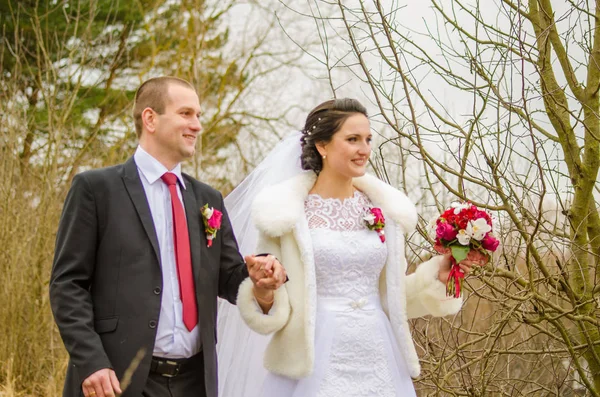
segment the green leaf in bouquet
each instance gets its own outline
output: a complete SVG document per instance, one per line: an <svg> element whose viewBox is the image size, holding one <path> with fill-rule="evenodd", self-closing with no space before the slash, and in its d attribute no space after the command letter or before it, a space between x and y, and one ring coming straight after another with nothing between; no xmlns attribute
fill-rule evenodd
<svg viewBox="0 0 600 397"><path fill-rule="evenodd" d="M456 261L458 263L462 261L467 258L468 254L470 251L470 247L466 246L458 245L453 245L449 248L451 248L452 255Z"/></svg>

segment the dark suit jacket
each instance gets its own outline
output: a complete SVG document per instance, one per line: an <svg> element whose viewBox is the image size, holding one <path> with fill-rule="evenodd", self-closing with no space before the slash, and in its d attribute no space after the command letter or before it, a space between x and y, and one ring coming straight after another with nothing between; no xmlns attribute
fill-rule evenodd
<svg viewBox="0 0 600 397"><path fill-rule="evenodd" d="M84 379L97 370L108 367L113 368L120 379L140 349L145 349L145 354L124 396L140 397L148 375L161 307L162 277L158 243L149 207L135 161L131 158L125 164L83 172L75 177L66 199L57 234L55 255L50 284L50 300L54 316L70 358L63 397L82 396L81 384ZM187 188L182 190L189 233L205 368L206 396L217 397L216 325L217 295L235 303L239 284L249 275L240 254L221 195L218 191L184 174ZM206 203L223 212L222 225L212 246L208 249L200 209Z"/></svg>

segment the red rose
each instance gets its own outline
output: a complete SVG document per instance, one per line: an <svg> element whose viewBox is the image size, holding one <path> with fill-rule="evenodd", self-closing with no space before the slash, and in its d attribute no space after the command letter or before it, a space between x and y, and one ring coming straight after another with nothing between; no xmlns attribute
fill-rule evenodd
<svg viewBox="0 0 600 397"><path fill-rule="evenodd" d="M470 220L476 220L478 217L478 212L481 212L474 206L472 205L466 209L465 217L469 219Z"/></svg>
<svg viewBox="0 0 600 397"><path fill-rule="evenodd" d="M447 223L439 223L436 229L436 234L438 238L448 241L454 240L455 239L457 235L457 231L454 227Z"/></svg>
<svg viewBox="0 0 600 397"><path fill-rule="evenodd" d="M447 209L441 216L441 218L450 219L448 218L454 217L454 209L450 208L452 209Z"/></svg>
<svg viewBox="0 0 600 397"><path fill-rule="evenodd" d="M438 224L443 222L444 221L449 224L454 226L456 223L457 217L454 213L452 208L449 210L445 211L438 219L436 223Z"/></svg>
<svg viewBox="0 0 600 397"><path fill-rule="evenodd" d="M222 214L223 213L216 209L214 209L211 218L207 220L208 226L209 227L215 229L219 229L221 225Z"/></svg>
<svg viewBox="0 0 600 397"><path fill-rule="evenodd" d="M457 222L456 222L459 229L466 229L467 226L470 219L467 217L461 217L463 218L457 219Z"/></svg>
<svg viewBox="0 0 600 397"><path fill-rule="evenodd" d="M498 248L499 244L499 240L494 237L489 233L482 239L481 244L482 248L483 248L490 251L494 251Z"/></svg>

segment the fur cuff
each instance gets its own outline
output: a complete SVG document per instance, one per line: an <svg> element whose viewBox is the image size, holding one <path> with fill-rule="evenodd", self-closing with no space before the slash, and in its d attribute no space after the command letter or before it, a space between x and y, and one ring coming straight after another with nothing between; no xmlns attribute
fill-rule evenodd
<svg viewBox="0 0 600 397"><path fill-rule="evenodd" d="M274 292L274 302L268 314L264 314L261 308L256 302L253 291L252 279L248 278L241 283L238 293L237 303L241 316L249 327L256 332L265 335L270 334L279 330L284 327L288 320L290 313L290 306L286 287L283 286Z"/></svg>
<svg viewBox="0 0 600 397"><path fill-rule="evenodd" d="M415 273L416 279L416 283L419 287L419 300L428 313L435 317L440 317L455 314L462 308L462 298L452 298L446 296L446 288L445 284L439 281L438 277L440 264L443 260L443 256L436 256L418 266Z"/></svg>

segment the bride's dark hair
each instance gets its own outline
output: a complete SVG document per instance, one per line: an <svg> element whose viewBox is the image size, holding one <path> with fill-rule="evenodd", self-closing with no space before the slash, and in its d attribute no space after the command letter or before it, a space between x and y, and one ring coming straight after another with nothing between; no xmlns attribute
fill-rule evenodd
<svg viewBox="0 0 600 397"><path fill-rule="evenodd" d="M315 108L308 114L302 134L301 143L302 148L301 161L302 170L312 170L317 174L322 170L323 164L321 156L316 147L316 143L325 144L330 142L334 134L339 130L346 119L355 114L362 114L366 117L368 117L366 109L359 101L349 98L343 98L326 101L322 103Z"/></svg>

